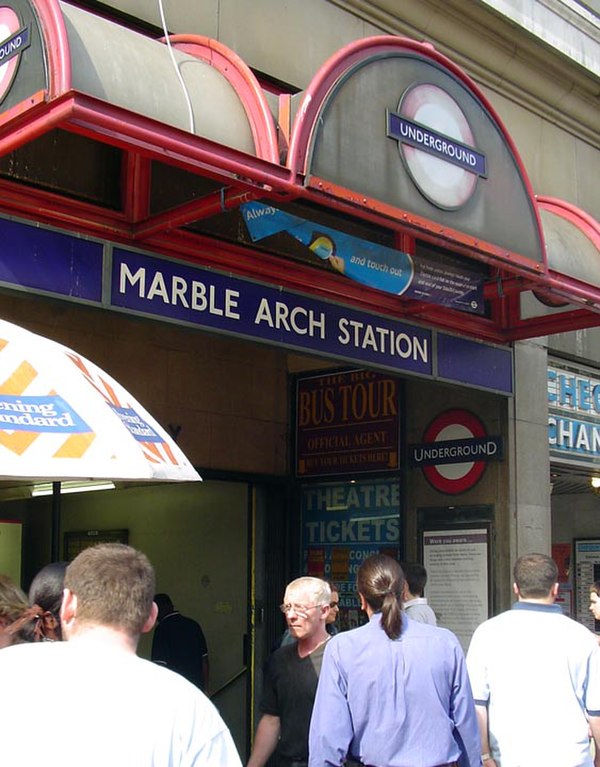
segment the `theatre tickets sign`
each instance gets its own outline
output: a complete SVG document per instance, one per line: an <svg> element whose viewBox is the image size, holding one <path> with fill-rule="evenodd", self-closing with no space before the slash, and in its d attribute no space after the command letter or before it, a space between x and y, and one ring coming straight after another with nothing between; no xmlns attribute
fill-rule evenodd
<svg viewBox="0 0 600 767"><path fill-rule="evenodd" d="M400 486L398 477L387 479L360 479L355 482L344 481L304 484L301 490L301 509L303 524L303 572L308 575L332 580L337 586L340 597L340 612L337 625L343 630L353 628L366 620L366 616L361 612L356 592L356 576L361 563L373 554L384 553L397 558L400 550Z"/></svg>

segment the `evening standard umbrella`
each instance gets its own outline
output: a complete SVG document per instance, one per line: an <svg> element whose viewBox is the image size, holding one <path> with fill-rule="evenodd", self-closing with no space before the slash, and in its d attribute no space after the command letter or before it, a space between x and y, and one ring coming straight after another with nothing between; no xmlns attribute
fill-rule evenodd
<svg viewBox="0 0 600 767"><path fill-rule="evenodd" d="M66 347L0 319L0 479L24 479L37 481L88 480L197 481L201 478L169 435L126 389L92 362Z"/></svg>

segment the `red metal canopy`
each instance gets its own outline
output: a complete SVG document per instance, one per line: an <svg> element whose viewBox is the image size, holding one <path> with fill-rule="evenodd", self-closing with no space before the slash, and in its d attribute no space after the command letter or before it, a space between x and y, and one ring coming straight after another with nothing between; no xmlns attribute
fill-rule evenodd
<svg viewBox="0 0 600 767"><path fill-rule="evenodd" d="M10 6L29 35L27 46L17 50L10 82L0 81L0 160L7 160L0 181L2 211L203 264L490 341L503 342L600 324L600 282L579 272L563 259L552 216L576 228L598 257L600 225L589 217L562 203L534 197L522 163L506 129L474 83L459 68L428 45L393 37L369 38L346 47L325 64L304 94L271 102L248 67L231 50L213 40L197 36L176 36L167 41L155 41L57 0L15 0ZM370 194L314 172L325 165L319 143L333 140L322 131L351 99L344 101L345 87L385 66L425 66L451 88L475 123L477 111L491 136L489 157L510 166L529 218L531 247L526 250L478 234L467 216L439 207L436 221L431 205L414 196L409 206L389 195ZM257 260L256 249L203 229L202 222L216 220L253 198L283 206L297 201L320 214L339 219L339 229L354 220L390 231L397 248L414 254L417 241L424 241L485 265L489 270L484 292L490 308L486 316L467 315L454 309L386 294L263 250ZM120 161L119 204L110 205L11 171L12 161L48 136L57 136L57 146L69 136L81 136L87 145L113 147ZM481 220L493 209L492 184L482 184ZM546 308L532 293L549 302L569 302L569 308ZM296 113L294 125L284 122L286 110ZM383 152L390 152L390 137L382 137ZM521 296L527 296L530 306L524 315ZM554 244L547 260L545 238ZM580 260L590 259L587 246Z"/></svg>

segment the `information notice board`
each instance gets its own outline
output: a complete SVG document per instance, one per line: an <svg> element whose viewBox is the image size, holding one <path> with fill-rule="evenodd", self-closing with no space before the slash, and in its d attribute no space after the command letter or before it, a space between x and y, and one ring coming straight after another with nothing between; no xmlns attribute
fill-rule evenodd
<svg viewBox="0 0 600 767"><path fill-rule="evenodd" d="M428 573L426 596L430 605L436 614L438 625L450 629L457 637L466 653L475 628L489 617L489 545L490 531L486 525L477 528L422 530L423 563Z"/></svg>
<svg viewBox="0 0 600 767"><path fill-rule="evenodd" d="M596 621L589 610L590 600L590 586L596 581L600 580L600 539L575 539L573 547L574 555L574 583L575 619L596 633L600 632L600 621Z"/></svg>

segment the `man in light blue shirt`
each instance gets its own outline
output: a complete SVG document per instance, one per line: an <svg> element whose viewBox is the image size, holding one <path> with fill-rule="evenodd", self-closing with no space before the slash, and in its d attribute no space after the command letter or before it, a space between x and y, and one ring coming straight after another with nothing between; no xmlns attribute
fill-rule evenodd
<svg viewBox="0 0 600 767"><path fill-rule="evenodd" d="M600 767L600 658L597 639L587 628L564 615L554 602L558 591L558 570L553 560L545 554L532 553L520 557L515 564L513 588L518 599L511 609L481 624L474 632L467 655L467 663L478 715L485 767ZM596 746L595 762L590 751L590 732Z"/></svg>
<svg viewBox="0 0 600 767"><path fill-rule="evenodd" d="M309 767L340 767L347 757L373 767L441 767L446 764L473 767L481 765L478 727L463 652L456 637L448 630L413 621L402 613L400 602L405 578L398 563L384 555L375 555L365 560L358 573L357 584L362 609L369 615L369 624L332 638L325 652L312 716L309 741Z"/></svg>

